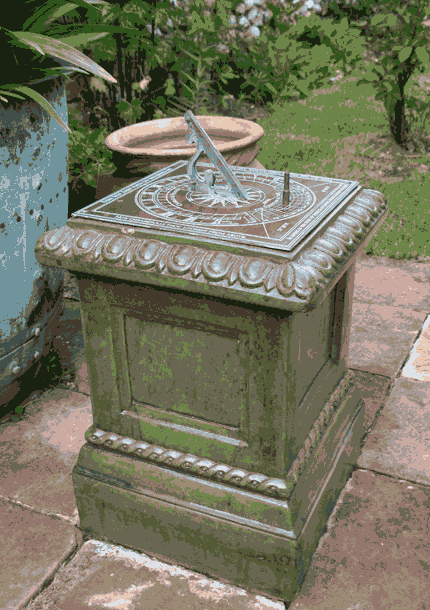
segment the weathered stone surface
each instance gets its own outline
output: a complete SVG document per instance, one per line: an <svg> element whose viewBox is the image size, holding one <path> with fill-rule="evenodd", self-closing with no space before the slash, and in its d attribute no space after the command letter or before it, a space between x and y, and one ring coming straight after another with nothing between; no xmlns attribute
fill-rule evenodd
<svg viewBox="0 0 430 610"><path fill-rule="evenodd" d="M386 257L376 257L360 256L357 261L354 289L354 301L376 305L385 305L428 312L430 311L430 264L411 261L390 259Z"/></svg>
<svg viewBox="0 0 430 610"><path fill-rule="evenodd" d="M373 423L378 412L387 400L391 386L391 382L388 378L361 371L354 371L355 375L355 381L359 386L360 390L360 394L365 403L364 426L366 430L369 430Z"/></svg>
<svg viewBox="0 0 430 610"><path fill-rule="evenodd" d="M283 610L283 604L230 585L224 584L180 567L168 564L144 554L94 540L86 542L69 564L60 570L51 585L45 590L28 606L28 610L48 610L59 608L63 610L76 610L114 608L124 610L158 610L162 609L189 610L204 610L214 607L220 610Z"/></svg>
<svg viewBox="0 0 430 610"><path fill-rule="evenodd" d="M430 535L428 527L430 500L430 489L366 471L356 471L348 482L338 501L330 520L327 534L322 538L302 587L289 610L428 610L430 606L430 581L429 572Z"/></svg>
<svg viewBox="0 0 430 610"><path fill-rule="evenodd" d="M64 273L64 295L65 299L69 300L70 299L74 300L79 301L79 291L77 281L76 279L69 271L65 270Z"/></svg>
<svg viewBox="0 0 430 610"><path fill-rule="evenodd" d="M77 392L61 389L54 389L46 392L40 397L27 405L24 418L17 422L9 421L0 425L0 433L2 448L0 455L0 495L32 507L43 513L58 515L73 523L77 523L77 511L72 482L71 473L80 449L85 443L84 433L92 423L91 403L89 397Z"/></svg>
<svg viewBox="0 0 430 610"><path fill-rule="evenodd" d="M349 353L347 362L349 368L356 369L393 378L399 373L423 325L426 315L425 311L416 311L395 306L381 305L372 305L354 301L352 317Z"/></svg>
<svg viewBox="0 0 430 610"><path fill-rule="evenodd" d="M393 389L377 420L375 427L366 440L358 463L360 467L369 469L396 477L430 485L430 449L429 445L430 433L430 383L403 378L398 378L395 382Z"/></svg>
<svg viewBox="0 0 430 610"><path fill-rule="evenodd" d="M52 578L64 561L83 541L80 532L69 523L50 516L41 514L29 508L11 502L4 498L0 498L0 607L5 610L17 610L25 607L28 602L34 597L45 582Z"/></svg>
<svg viewBox="0 0 430 610"><path fill-rule="evenodd" d="M428 316L422 328L419 336L414 345L409 357L402 370L401 376L406 378L429 382L430 380L430 316Z"/></svg>

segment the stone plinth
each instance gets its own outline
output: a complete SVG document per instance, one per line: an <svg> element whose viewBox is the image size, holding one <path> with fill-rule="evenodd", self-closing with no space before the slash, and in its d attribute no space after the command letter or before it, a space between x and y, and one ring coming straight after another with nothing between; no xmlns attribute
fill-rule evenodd
<svg viewBox="0 0 430 610"><path fill-rule="evenodd" d="M40 263L72 271L78 281L91 392L94 425L88 431L73 476L81 526L92 538L103 539L167 558L173 562L248 589L286 600L294 598L337 498L357 460L364 431L362 402L353 374L346 366L355 260L389 212L381 193L362 189L358 183L290 173L288 205L281 205L284 173L236 167L237 177L248 187L249 202L206 206L200 196L181 193L185 164L176 163L167 174L165 169L81 210L62 227L46 233L39 240L35 252ZM263 190L270 205L259 206L257 194Z"/></svg>

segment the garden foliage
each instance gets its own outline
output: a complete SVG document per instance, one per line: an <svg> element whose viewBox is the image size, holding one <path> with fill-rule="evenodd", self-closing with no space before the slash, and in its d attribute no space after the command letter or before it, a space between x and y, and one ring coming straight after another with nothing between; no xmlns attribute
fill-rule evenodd
<svg viewBox="0 0 430 610"><path fill-rule="evenodd" d="M52 106L32 85L56 77L68 76L70 73L79 72L96 75L115 84L115 79L93 61L78 51L77 47L85 44L91 39L102 37L107 33L96 29L92 30L85 26L73 35L62 36L60 40L48 35L52 33L49 28L55 20L76 6L75 4L65 4L60 0L48 0L41 6L33 0L15 0L13 10L3 11L0 29L0 47L2 59L2 69L0 81L0 101L7 105L17 100L23 101L27 99L34 100L63 127L69 131L67 126ZM93 0L74 0L87 10Z"/></svg>
<svg viewBox="0 0 430 610"><path fill-rule="evenodd" d="M381 99L385 107L393 139L402 149L420 152L427 143L423 138L422 128L429 114L429 96L412 94L410 78L416 74L423 74L430 71L430 62L429 58L430 42L429 27L424 22L429 18L430 4L428 0L379 0L376 5L374 0L349 0L341 2L337 0L324 1L321 13L329 16L336 21L342 18L347 20L350 28L360 31L366 43L366 47L373 57L362 80L358 84L371 83L376 91L376 99Z"/></svg>
<svg viewBox="0 0 430 610"><path fill-rule="evenodd" d="M78 127L82 135L79 146L71 142L71 167L76 177L82 168L84 182L92 184L96 179L84 168L90 164L94 168L98 163L99 153L84 136L91 129L105 128L110 132L132 123L181 114L191 108L195 114L220 114L238 110L230 108L231 100L246 101L258 106L304 98L327 81L339 65L348 70L363 59L363 45L358 30L348 30L346 19L340 23L325 21L314 15L308 18L297 18L294 14L304 2L293 4L291 0L266 2L272 16L261 28L261 37L251 40L247 39L240 27L232 28L229 16L239 8L239 0L219 0L211 5L202 0L194 0L174 6L167 0L151 4L140 0L120 0L99 11L86 14L82 9L67 15L60 27L67 27L69 32L85 20L90 29L122 28L122 33L114 32L89 44L84 52L115 76L119 84L103 83L92 77L80 77L86 114ZM307 38L308 34L314 38L311 45ZM83 154L84 145L88 154Z"/></svg>
<svg viewBox="0 0 430 610"><path fill-rule="evenodd" d="M267 2L266 7L273 15L262 27L261 37L251 40L243 38L240 26L234 29L230 24L230 16L241 3L237 0L218 0L209 7L207 0L192 0L187 4L182 2L175 7L167 0L150 4L140 0L119 0L102 11L85 16L90 28L121 27L125 31L108 35L89 44L90 57L111 72L119 80L116 95L112 95L113 86L107 84L102 95L94 95L94 106L105 108L108 112L116 108L116 102L126 102L130 106L135 98L141 101L141 120L149 120L159 115L182 111L185 105L195 110L204 109L215 95L218 100L228 93L259 105L308 95L314 88L321 86L339 65L351 67L363 57L363 45L358 32L349 28L346 20L339 24L321 20L318 16L294 19L293 15L303 1L294 5L291 0ZM112 117L108 122L110 129L117 129L125 124L123 120ZM312 44L298 41L304 32L312 34L316 42ZM145 90L139 91L138 83L145 78L149 80ZM137 118L137 103L132 117Z"/></svg>
<svg viewBox="0 0 430 610"><path fill-rule="evenodd" d="M83 116L73 115L71 123L75 132L70 143L71 181L80 173L89 185L95 182L95 169L99 173L111 168L109 156L102 143L106 134L129 124L165 116L177 116L190 108L197 114L227 114L232 99L266 107L308 97L312 91L323 86L339 67L344 73L364 64L365 51L371 51L373 57L362 82L371 82L385 105L393 138L402 147L419 144L413 137L412 123L429 108L425 100L408 95L406 86L412 74L429 68L428 29L422 25L428 9L428 0L382 0L376 4L370 0L357 0L359 11L327 10L327 19L321 13L298 17L297 12L305 0L293 4L292 0L269 0L264 4L271 16L263 21L259 38L249 39L244 34L244 29L229 22L231 14L240 16L241 0L180 0L174 5L171 0L110 0L78 0L70 4L60 0L47 0L41 8L33 1L17 0L34 8L31 16L23 14L0 31L0 38L14 35L18 51L8 52L7 58L25 72L19 45L27 44L26 53L50 53L49 48L40 45L33 36L44 36L73 46L111 77L110 82L86 73L84 64L78 67L84 110ZM47 64L48 56L39 56L38 77L50 74L55 67ZM67 66L60 56L61 73L72 73L72 65ZM17 29L32 32L20 38ZM12 94L20 94L16 86Z"/></svg>

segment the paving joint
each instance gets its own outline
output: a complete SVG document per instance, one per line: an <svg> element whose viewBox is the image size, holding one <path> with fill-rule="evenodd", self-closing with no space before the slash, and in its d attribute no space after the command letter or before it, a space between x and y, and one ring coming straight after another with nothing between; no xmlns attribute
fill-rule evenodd
<svg viewBox="0 0 430 610"><path fill-rule="evenodd" d="M424 487L430 489L430 484L420 483L413 480L402 479L395 475L380 471L375 470L370 468L363 468L358 466L354 466L354 471L366 473L371 473L377 475L383 476L391 479L399 483L407 483L413 486L419 486Z"/></svg>
<svg viewBox="0 0 430 610"><path fill-rule="evenodd" d="M33 506L22 502L14 498L4 496L0 494L0 500L4 500L11 504L25 508L38 514L46 516L51 517L60 521L69 523L77 528L81 531L79 527L77 526L75 521L71 518L60 514L54 513L41 509L39 510Z"/></svg>

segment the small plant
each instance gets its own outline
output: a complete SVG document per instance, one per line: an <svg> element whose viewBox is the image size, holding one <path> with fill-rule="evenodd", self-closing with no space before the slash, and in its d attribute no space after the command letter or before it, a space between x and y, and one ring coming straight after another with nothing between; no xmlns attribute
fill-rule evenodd
<svg viewBox="0 0 430 610"><path fill-rule="evenodd" d="M230 116L234 117L243 118L243 110L245 102L245 95L243 94L240 95L239 99L236 99L232 94L225 94L221 99L221 105L224 110L224 113Z"/></svg>
<svg viewBox="0 0 430 610"><path fill-rule="evenodd" d="M20 406L19 406L15 408L15 413L18 414L22 414L24 411L24 407ZM17 420L13 419L13 421L17 421L18 418L15 419Z"/></svg>
<svg viewBox="0 0 430 610"><path fill-rule="evenodd" d="M184 49L181 50L196 62L196 73L194 78L188 73L182 70L181 74L190 85L184 83L183 87L187 90L182 100L171 94L175 91L173 84L173 78L167 81L166 95L170 97L170 107L167 116L172 115L172 111L183 113L190 109L194 114L198 115L202 114L206 115L211 113L209 107L211 100L209 93L211 83L211 79L204 66L202 56L196 56L192 53ZM165 100L163 106L165 107Z"/></svg>
<svg viewBox="0 0 430 610"><path fill-rule="evenodd" d="M115 166L112 162L112 152L104 144L105 139L109 135L109 131L107 127L102 127L94 130L82 124L82 120L77 111L71 105L69 108L69 127L72 129L69 137L69 183L72 189L80 179L89 186L96 187L98 176L112 174L115 170Z"/></svg>
<svg viewBox="0 0 430 610"><path fill-rule="evenodd" d="M54 372L58 372L58 362L56 357L55 356L51 356L49 359L46 369L48 374L53 374Z"/></svg>
<svg viewBox="0 0 430 610"><path fill-rule="evenodd" d="M65 375L66 371L65 365L62 362L58 350L56 350L48 353L43 362L40 377L41 383L44 388L56 387Z"/></svg>
<svg viewBox="0 0 430 610"><path fill-rule="evenodd" d="M116 106L119 116L128 124L133 124L137 122L142 118L143 112L142 103L140 99L136 98L130 102L126 100L120 101Z"/></svg>

